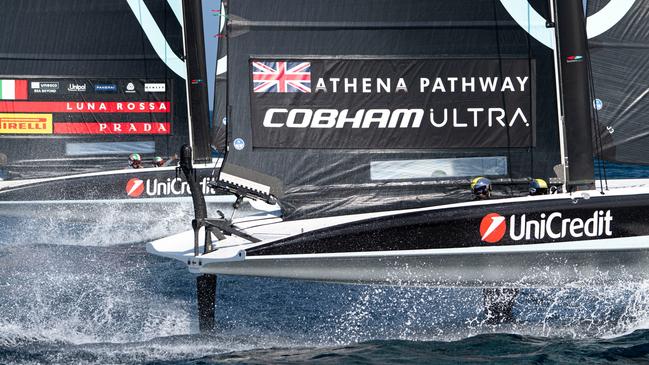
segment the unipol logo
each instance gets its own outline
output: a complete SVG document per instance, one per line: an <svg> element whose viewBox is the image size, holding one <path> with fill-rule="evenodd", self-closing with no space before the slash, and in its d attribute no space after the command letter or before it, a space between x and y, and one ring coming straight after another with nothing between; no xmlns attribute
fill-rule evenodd
<svg viewBox="0 0 649 365"><path fill-rule="evenodd" d="M497 213L490 213L483 217L481 222L480 227L481 240L488 243L495 243L501 240L505 234L507 226L506 223L506 218L502 216Z"/></svg>
<svg viewBox="0 0 649 365"><path fill-rule="evenodd" d="M144 191L145 185L144 186L144 181L138 178L131 178L127 183L125 189L129 197L137 198L137 197L141 196Z"/></svg>

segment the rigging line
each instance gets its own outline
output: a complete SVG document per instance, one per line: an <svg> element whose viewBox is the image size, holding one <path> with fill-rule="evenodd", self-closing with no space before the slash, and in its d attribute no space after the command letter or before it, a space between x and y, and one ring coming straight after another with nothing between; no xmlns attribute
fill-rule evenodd
<svg viewBox="0 0 649 365"><path fill-rule="evenodd" d="M604 188L602 162L602 149L601 135L599 127L599 123L596 117L596 106L592 104L595 99L594 85L591 65L590 60L589 48L587 44L585 51L586 53L586 66L588 75L589 111L590 109L589 115L591 119L592 132L591 133L591 141L594 137L595 147L595 155L598 159L597 163L597 167L599 175L600 187L600 192L604 194Z"/></svg>
<svg viewBox="0 0 649 365"><path fill-rule="evenodd" d="M589 79L588 83L589 99L590 116L591 120L591 125L593 129L591 135L592 140L594 136L595 148L596 155L598 158L597 167L599 175L600 185L600 190L603 194L604 185L603 183L602 154L602 149L601 136L599 128L599 123L596 119L595 112L596 114L596 108L591 105L591 100L595 100L595 95L594 90L591 70L590 66L589 59L586 59L586 65ZM588 53L585 57L589 58Z"/></svg>
<svg viewBox="0 0 649 365"><path fill-rule="evenodd" d="M163 34L166 40L168 34L167 30L168 22L168 6L165 5L172 5L168 2L163 6L164 10L164 15ZM167 158L172 158L172 151L176 152L174 147L171 147L172 135L167 135L165 139L167 144L166 149ZM169 68L164 66L164 80L165 84L168 84L169 76ZM165 87L165 100L169 101L168 92L171 92L173 96L173 90L171 90L171 85ZM168 112L165 115L165 121L170 122ZM164 54L166 60L168 56L167 52L167 48L165 46ZM170 123L171 129L174 130L174 125ZM153 113L150 113L150 118L153 119ZM167 91L168 88L171 91ZM175 129L173 132L176 133Z"/></svg>
<svg viewBox="0 0 649 365"><path fill-rule="evenodd" d="M596 149L599 156L598 166L600 177L600 188L603 195L604 192L604 184L607 191L608 189L608 182L606 164L603 154L603 145L598 112L596 102L597 101L594 83L594 75L592 69L592 64L590 48L587 42L585 51L586 53L586 65L588 74L590 98L589 104L589 108L591 108L591 115L592 123L594 128ZM584 21L587 19L587 7L585 8Z"/></svg>
<svg viewBox="0 0 649 365"><path fill-rule="evenodd" d="M497 51L500 76L501 80L503 77L503 72L502 55L500 41L500 32L497 20L498 18L497 13L497 9L496 4L497 0L492 0L493 8L493 14L495 26L496 40L496 45ZM510 127L508 122L506 127L507 137L507 143L508 177L511 181L512 178L511 163L512 160L511 155L511 144ZM501 92L501 96L503 107L506 114L507 112L505 96L503 92ZM512 197L514 190L511 190Z"/></svg>
<svg viewBox="0 0 649 365"><path fill-rule="evenodd" d="M602 136L598 134L600 137L600 144L602 151L601 153L602 155L601 161L603 165L605 188L608 192L609 189L608 184L607 168L607 164L603 154L603 143L601 138ZM588 63L590 74L590 79L592 84L593 92L593 98L597 98L596 97L594 82L594 75L592 69L592 64L590 50L587 46L587 51ZM599 113L597 109L598 108L594 108L595 116L595 121L599 127L600 124L599 119Z"/></svg>
<svg viewBox="0 0 649 365"><path fill-rule="evenodd" d="M529 32L526 32L527 47L528 53L528 72L530 76L530 89L532 86L532 61L531 36ZM532 144L529 149L530 149L530 157L531 175L532 180L535 178L534 159L534 152L535 148L534 143L534 137L535 129L531 129L532 137ZM530 6L528 6L527 10L528 16L528 27L531 23L531 13ZM533 111L532 104L533 106L533 94L531 91L529 98L530 104L530 110ZM530 115L530 126L533 118L537 117L534 115Z"/></svg>
<svg viewBox="0 0 649 365"><path fill-rule="evenodd" d="M601 134L598 133L598 134L600 138L601 158L601 162L603 166L604 177L605 189L609 190L608 184L607 167L607 163L605 159L604 160L603 149L603 145L602 138ZM598 126L600 125L598 112L595 107L595 122ZM593 85L593 94L596 98L595 94L594 83ZM591 69L591 81L592 79L592 67ZM590 54L589 56L589 60L590 58ZM598 131L599 133L599 128Z"/></svg>
<svg viewBox="0 0 649 365"><path fill-rule="evenodd" d="M604 191L604 184L607 191L608 189L608 181L606 163L603 154L603 145L598 112L596 105L589 105L591 109L592 122L595 130L596 148L599 155L599 159L598 164L600 176L600 188ZM588 47L586 47L586 63L589 80L589 89L593 103L597 100L594 83L591 58L590 52Z"/></svg>

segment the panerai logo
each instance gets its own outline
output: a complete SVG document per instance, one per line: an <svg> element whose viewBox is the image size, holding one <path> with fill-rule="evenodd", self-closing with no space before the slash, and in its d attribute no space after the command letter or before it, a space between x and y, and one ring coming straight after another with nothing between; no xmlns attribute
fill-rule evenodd
<svg viewBox="0 0 649 365"><path fill-rule="evenodd" d="M501 240L505 235L509 231L509 237L514 241L537 239L552 239L592 237L612 236L612 225L613 217L610 211L599 210L594 212L592 216L586 219L566 217L560 212L547 213L541 213L538 220L528 218L526 214L509 216L509 230L507 228L507 219L497 213L490 213L483 217L480 226L481 241L489 243L495 243Z"/></svg>

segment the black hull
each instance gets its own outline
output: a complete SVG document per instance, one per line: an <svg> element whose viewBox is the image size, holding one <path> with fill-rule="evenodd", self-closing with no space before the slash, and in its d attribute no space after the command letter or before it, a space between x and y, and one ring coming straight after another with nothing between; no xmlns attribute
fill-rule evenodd
<svg viewBox="0 0 649 365"><path fill-rule="evenodd" d="M589 196L586 200L577 193L573 199L533 199L522 202L497 202L487 205L461 205L457 207L383 216L321 229L247 250L247 256L257 256L359 252L417 250L478 247L500 247L510 245L528 245L559 242L573 242L597 239L620 238L649 235L649 194L638 194L622 196ZM521 218L525 214L525 223L547 221L554 212L562 214L553 218L550 225L552 234L547 233L535 235L536 224L532 223L532 230L529 236L517 240L512 237L510 223L513 215L520 226ZM489 242L481 239L480 227L485 216L494 212L505 218L506 233L497 242ZM604 231L590 235L572 221L578 219L586 223L597 212L597 224L608 214L611 218L609 233ZM570 219L562 237L551 237L564 230L562 226L565 219ZM523 227L514 227L514 236L521 235ZM574 224L572 233L570 224Z"/></svg>
<svg viewBox="0 0 649 365"><path fill-rule="evenodd" d="M202 273L265 276L310 280L403 285L468 286L557 286L584 280L589 283L606 285L621 280L649 278L649 215L649 191L645 188L614 189L603 196L597 191L476 202L412 210L267 224L244 223L239 225L245 232L263 240L259 244L242 243L237 245L227 239L216 245L223 247L211 253L195 257L182 253L186 246L194 245L190 233L153 242L148 245L149 252L184 261L192 272ZM284 231L284 238L276 238Z"/></svg>
<svg viewBox="0 0 649 365"><path fill-rule="evenodd" d="M177 174L174 167L165 167L163 168L125 169L42 179L20 181L20 180L3 182L6 186L0 190L0 202L42 202L49 201L53 202L62 201L78 202L89 201L132 201L153 200L161 198L169 198L192 197L180 174ZM197 169L202 183L210 178L213 166ZM216 194L205 187L206 195L214 195ZM135 189L130 191L130 187Z"/></svg>
<svg viewBox="0 0 649 365"><path fill-rule="evenodd" d="M7 181L0 182L0 215L11 217L33 217L64 218L77 217L92 221L102 217L108 212L118 216L121 212L140 212L143 220L145 216L163 216L178 208L183 208L190 214L192 207L192 200L187 185L181 176L177 175L174 166L163 168L131 169L117 170L44 179ZM235 197L216 192L204 186L211 176L212 166L198 169L199 181L204 188L209 206L213 209L230 210Z"/></svg>

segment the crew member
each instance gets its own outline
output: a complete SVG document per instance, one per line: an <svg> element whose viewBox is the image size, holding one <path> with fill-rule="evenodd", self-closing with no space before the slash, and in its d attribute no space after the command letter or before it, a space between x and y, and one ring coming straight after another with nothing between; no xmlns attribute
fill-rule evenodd
<svg viewBox="0 0 649 365"><path fill-rule="evenodd" d="M543 195L548 194L548 185L545 180L538 178L532 180L529 185L529 194L533 196L536 195Z"/></svg>
<svg viewBox="0 0 649 365"><path fill-rule="evenodd" d="M155 156L153 160L153 166L156 167L160 167L165 166L165 162L163 158L159 156Z"/></svg>
<svg viewBox="0 0 649 365"><path fill-rule="evenodd" d="M143 168L141 156L140 155L136 153L133 153L129 155L129 164L130 168L137 169Z"/></svg>
<svg viewBox="0 0 649 365"><path fill-rule="evenodd" d="M491 196L492 187L491 182L488 178L482 177L477 177L472 180L471 185L471 189L474 196L474 200L478 200L489 199Z"/></svg>

